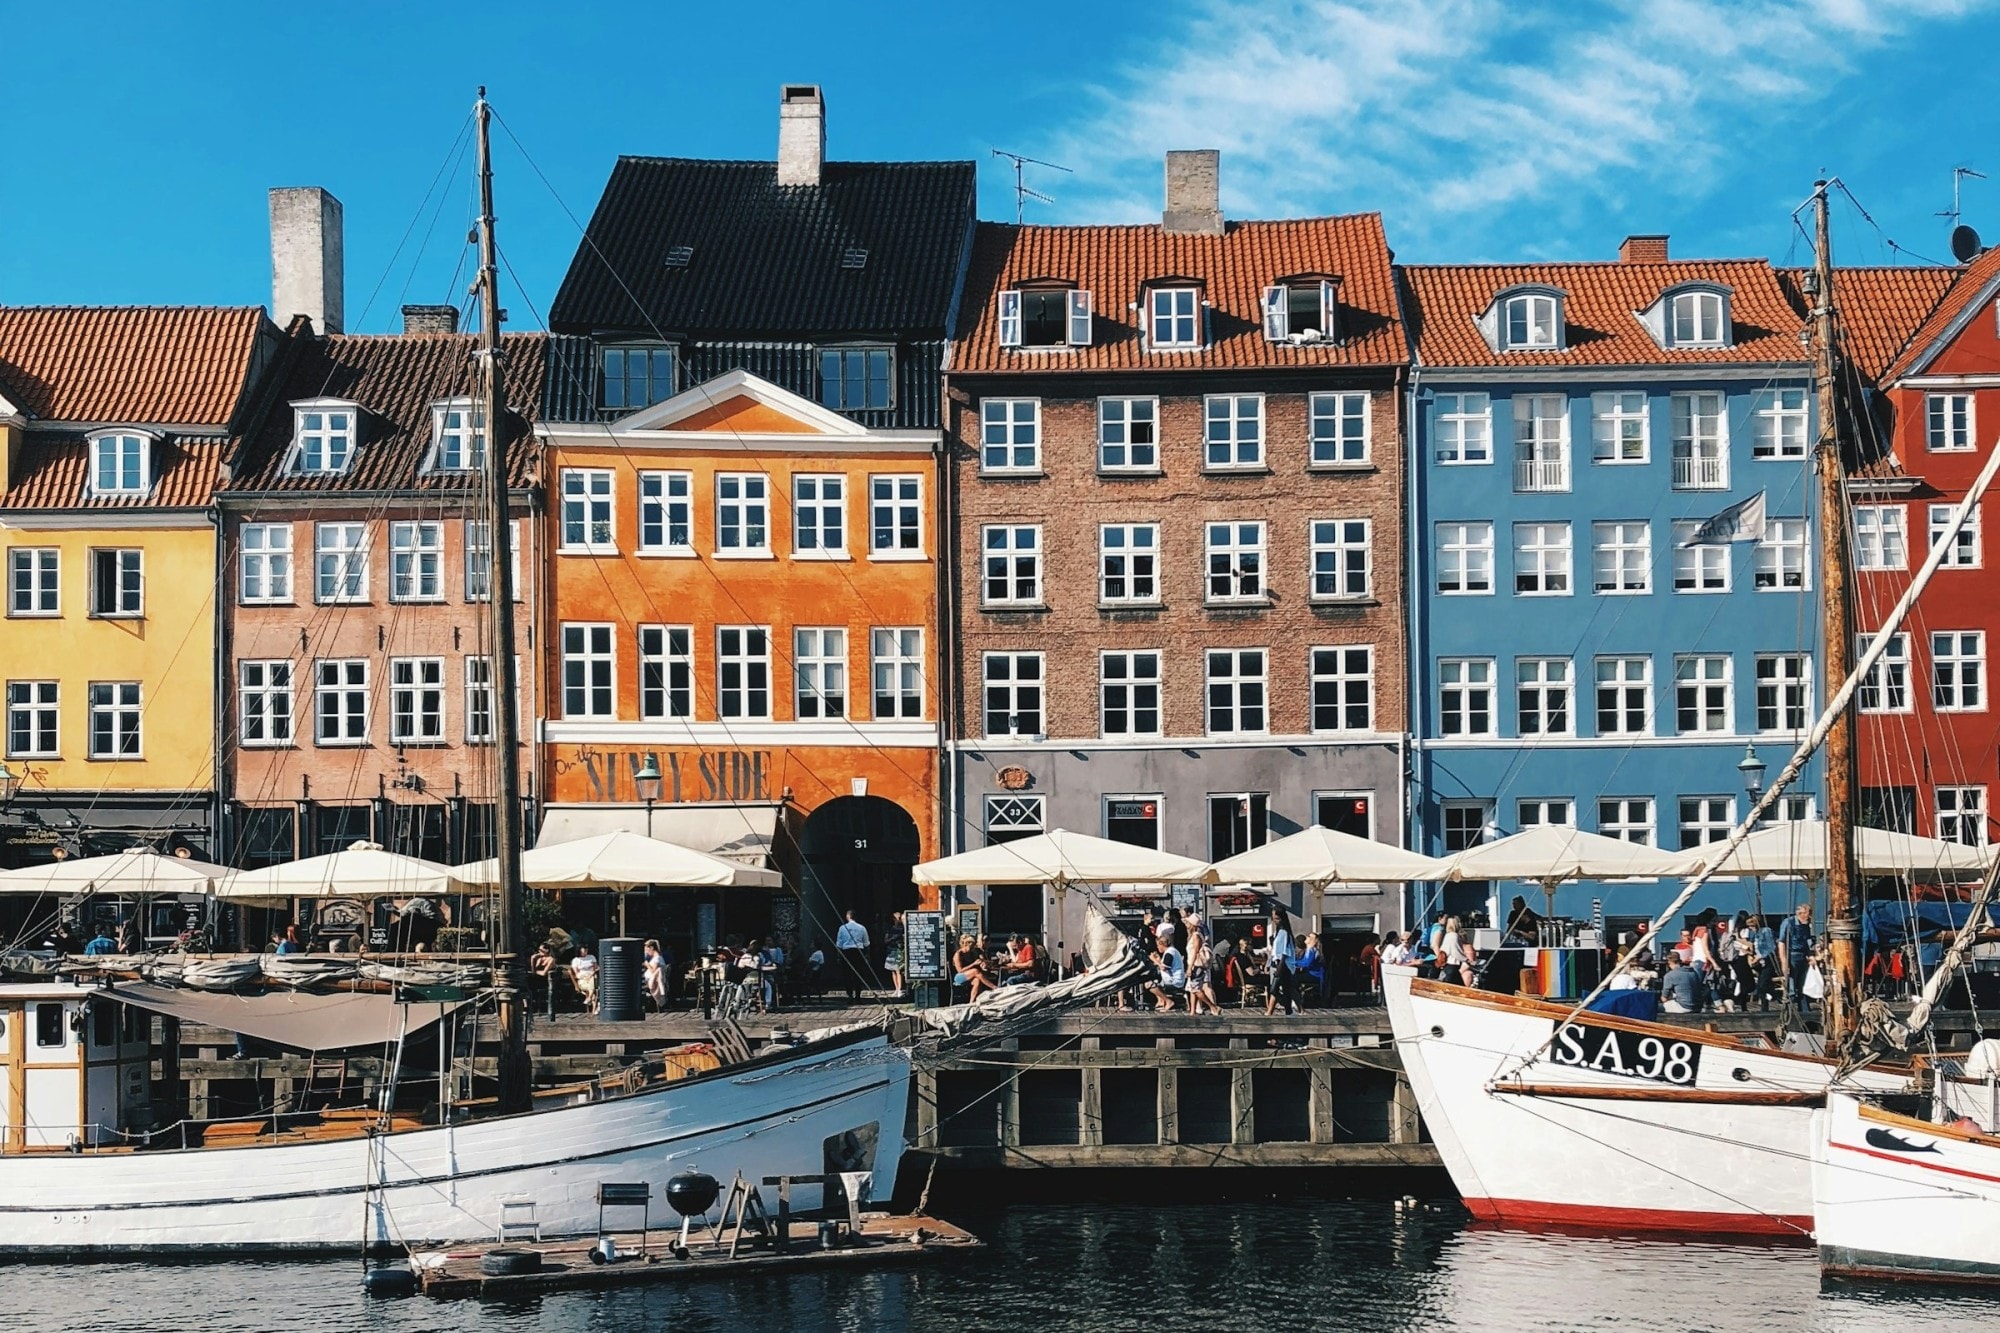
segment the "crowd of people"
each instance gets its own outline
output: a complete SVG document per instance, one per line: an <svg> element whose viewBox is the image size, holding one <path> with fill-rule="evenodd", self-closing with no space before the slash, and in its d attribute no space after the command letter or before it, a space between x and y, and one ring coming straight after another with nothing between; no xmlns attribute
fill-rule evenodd
<svg viewBox="0 0 2000 1333"><path fill-rule="evenodd" d="M1658 991L1662 1009L1672 1013L1764 1011L1787 1000L1806 1011L1822 992L1814 960L1816 943L1810 905L1803 904L1773 927L1757 914L1740 910L1733 919L1705 908L1674 944L1655 955L1651 949L1639 950L1612 983L1613 990L1649 989ZM1637 945L1628 943L1617 953L1620 961Z"/></svg>
<svg viewBox="0 0 2000 1333"><path fill-rule="evenodd" d="M1123 1010L1146 1004L1160 1013L1220 1014L1225 1004L1248 1004L1261 994L1267 1016L1283 1008L1287 1014L1328 1002L1329 971L1317 932L1295 937L1287 912L1274 907L1249 940L1239 941L1211 931L1198 909L1187 907L1163 913L1149 907L1132 934L1135 945L1153 962L1157 977L1137 990L1120 995L1114 1003Z"/></svg>

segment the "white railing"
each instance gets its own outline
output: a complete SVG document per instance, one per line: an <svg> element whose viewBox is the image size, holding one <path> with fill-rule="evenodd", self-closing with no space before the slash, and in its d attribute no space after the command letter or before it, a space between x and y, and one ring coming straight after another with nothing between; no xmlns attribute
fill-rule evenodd
<svg viewBox="0 0 2000 1333"><path fill-rule="evenodd" d="M1721 456L1676 454L1673 459L1673 488L1678 489L1727 489L1729 485L1727 459Z"/></svg>
<svg viewBox="0 0 2000 1333"><path fill-rule="evenodd" d="M1538 456L1519 458L1515 461L1514 489L1518 492L1568 491L1570 487L1568 460L1562 456L1552 457Z"/></svg>

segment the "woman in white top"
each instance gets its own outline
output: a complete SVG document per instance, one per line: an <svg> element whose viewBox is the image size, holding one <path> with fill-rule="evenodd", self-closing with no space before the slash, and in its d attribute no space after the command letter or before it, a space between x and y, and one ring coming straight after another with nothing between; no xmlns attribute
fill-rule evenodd
<svg viewBox="0 0 2000 1333"><path fill-rule="evenodd" d="M1406 965L1410 959L1410 951L1396 932L1389 932L1381 949L1380 962L1386 965Z"/></svg>
<svg viewBox="0 0 2000 1333"><path fill-rule="evenodd" d="M1458 917L1450 916L1445 919L1441 948L1443 976L1469 986L1474 984L1473 964L1474 953L1463 940L1461 932L1461 923Z"/></svg>

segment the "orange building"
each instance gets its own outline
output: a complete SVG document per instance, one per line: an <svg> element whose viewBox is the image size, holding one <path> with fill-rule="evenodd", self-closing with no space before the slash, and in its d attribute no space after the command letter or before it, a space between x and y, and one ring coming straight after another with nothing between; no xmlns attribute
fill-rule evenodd
<svg viewBox="0 0 2000 1333"><path fill-rule="evenodd" d="M938 852L939 697L933 670L939 593L934 524L937 431L870 427L737 369L606 425L543 426L549 494L541 652L546 675L544 843L622 826L687 845L777 865L799 894L654 899L652 929L700 949L730 936L773 935L823 947L850 908L880 941L892 910L918 903L908 868ZM644 801L649 773L659 773L657 797Z"/></svg>

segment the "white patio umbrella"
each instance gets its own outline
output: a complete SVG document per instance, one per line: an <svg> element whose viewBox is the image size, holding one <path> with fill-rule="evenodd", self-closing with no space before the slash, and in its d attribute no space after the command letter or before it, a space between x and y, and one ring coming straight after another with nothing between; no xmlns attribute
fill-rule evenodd
<svg viewBox="0 0 2000 1333"><path fill-rule="evenodd" d="M1857 869L1867 874L1911 876L1916 878L1961 877L1981 873L1990 865L1996 850L1868 827L1855 829ZM1830 846L1829 824L1822 820L1777 821L1756 830L1713 868L1717 875L1820 876L1827 872ZM1683 862L1676 873L1686 876L1696 874L1712 850L1696 846L1679 854Z"/></svg>
<svg viewBox="0 0 2000 1333"><path fill-rule="evenodd" d="M441 864L388 851L375 843L361 842L337 852L251 870L233 872L216 884L216 897L232 900L281 900L296 897L408 897L448 893L464 885L452 869Z"/></svg>
<svg viewBox="0 0 2000 1333"><path fill-rule="evenodd" d="M1373 840L1315 825L1218 862L1213 866L1219 883L1360 882L1412 883L1444 878L1446 862Z"/></svg>
<svg viewBox="0 0 2000 1333"><path fill-rule="evenodd" d="M1205 863L1185 857L1061 829L1029 838L997 844L915 865L911 873L915 883L927 885L997 884L1008 885L1130 882L1211 884L1217 881L1214 870Z"/></svg>
<svg viewBox="0 0 2000 1333"><path fill-rule="evenodd" d="M109 855L70 859L0 872L0 893L21 894L52 893L71 895L86 892L141 894L207 893L215 881L232 873L228 868L185 857L161 854L151 847L136 847Z"/></svg>
<svg viewBox="0 0 2000 1333"><path fill-rule="evenodd" d="M1444 879L1455 881L1518 879L1538 881L1545 895L1547 914L1552 917L1556 886L1565 880L1676 876L1686 874L1682 854L1560 825L1545 824L1463 850L1444 859Z"/></svg>
<svg viewBox="0 0 2000 1333"><path fill-rule="evenodd" d="M535 888L599 888L619 891L620 931L624 933L626 892L641 886L779 888L784 882L778 872L741 863L624 830L618 830L592 837L535 848L522 853L522 883ZM469 885L493 885L499 882L498 859L494 858L454 867L452 874Z"/></svg>

